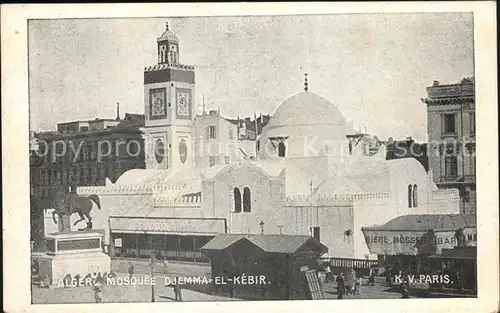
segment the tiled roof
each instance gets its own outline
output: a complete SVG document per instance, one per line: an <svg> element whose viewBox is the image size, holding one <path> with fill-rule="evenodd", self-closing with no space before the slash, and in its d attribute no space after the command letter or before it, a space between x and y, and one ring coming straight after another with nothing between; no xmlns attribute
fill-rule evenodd
<svg viewBox="0 0 500 313"><path fill-rule="evenodd" d="M384 225L372 227L367 227L364 229L389 230L400 230L423 231L430 229L437 230L456 230L459 228L472 227L476 227L476 215L454 214L417 214L415 215L406 215L395 218L384 224Z"/></svg>
<svg viewBox="0 0 500 313"><path fill-rule="evenodd" d="M244 235L240 234L219 234L201 248L201 250L212 250L221 251L225 249L230 246L244 237Z"/></svg>
<svg viewBox="0 0 500 313"><path fill-rule="evenodd" d="M244 239L249 241L256 246L266 252L273 253L279 253L292 254L307 242L311 240L317 243L325 253L328 249L325 246L318 242L313 238L308 236L288 235L276 235L234 234L219 234L213 239L200 249L205 250L210 250L221 251L229 247L239 241Z"/></svg>

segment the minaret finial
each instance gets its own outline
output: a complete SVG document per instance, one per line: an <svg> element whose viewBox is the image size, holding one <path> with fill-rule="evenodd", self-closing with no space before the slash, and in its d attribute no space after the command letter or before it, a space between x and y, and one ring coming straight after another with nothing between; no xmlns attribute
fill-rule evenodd
<svg viewBox="0 0 500 313"><path fill-rule="evenodd" d="M167 32L169 29L169 25L168 20L165 24L166 30Z"/></svg>
<svg viewBox="0 0 500 313"><path fill-rule="evenodd" d="M304 87L305 85L304 89L306 93L308 90L308 81L307 76L308 74L306 73L304 74L305 78Z"/></svg>

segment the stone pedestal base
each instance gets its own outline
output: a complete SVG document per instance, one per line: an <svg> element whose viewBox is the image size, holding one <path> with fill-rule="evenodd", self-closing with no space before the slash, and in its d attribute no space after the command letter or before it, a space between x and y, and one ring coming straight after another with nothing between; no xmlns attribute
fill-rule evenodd
<svg viewBox="0 0 500 313"><path fill-rule="evenodd" d="M69 232L67 233L56 233L46 237L49 251L38 259L39 265L39 274L42 281L48 278L47 285L55 287L63 287L67 284L72 284L64 279L70 275L72 279L78 274L82 280L89 274L93 277L93 273L101 273L101 277L104 273L110 273L111 267L111 261L109 256L102 251L102 234L94 232Z"/></svg>
<svg viewBox="0 0 500 313"><path fill-rule="evenodd" d="M111 262L109 256L101 252L96 252L92 253L83 253L76 255L45 255L39 259L39 273L41 278L49 276L49 285L56 287L64 287L64 278L70 274L73 279L77 274L82 279L90 273L93 277L93 273L109 273L111 268Z"/></svg>

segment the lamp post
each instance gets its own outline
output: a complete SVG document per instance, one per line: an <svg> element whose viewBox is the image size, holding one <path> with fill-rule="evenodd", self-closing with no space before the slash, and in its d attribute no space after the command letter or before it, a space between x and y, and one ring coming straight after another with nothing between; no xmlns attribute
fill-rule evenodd
<svg viewBox="0 0 500 313"><path fill-rule="evenodd" d="M261 234L265 233L264 232L264 226L265 224L262 220L259 224L259 226L261 230Z"/></svg>
<svg viewBox="0 0 500 313"><path fill-rule="evenodd" d="M151 281L153 281L153 272L155 261L154 256L152 253L150 256L150 265L151 277ZM155 302L155 292L154 285L155 284L151 283L151 302Z"/></svg>

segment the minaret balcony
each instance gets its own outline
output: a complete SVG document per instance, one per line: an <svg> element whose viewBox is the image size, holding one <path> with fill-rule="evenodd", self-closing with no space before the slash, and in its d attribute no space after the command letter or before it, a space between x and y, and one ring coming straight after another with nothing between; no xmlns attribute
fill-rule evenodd
<svg viewBox="0 0 500 313"><path fill-rule="evenodd" d="M172 69L183 70L192 71L194 70L194 66L190 65L176 64L162 63L151 66L144 67L144 71L147 72L163 70L168 69Z"/></svg>

